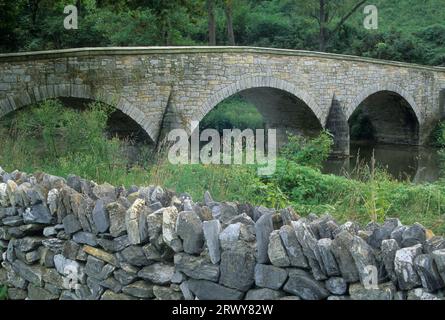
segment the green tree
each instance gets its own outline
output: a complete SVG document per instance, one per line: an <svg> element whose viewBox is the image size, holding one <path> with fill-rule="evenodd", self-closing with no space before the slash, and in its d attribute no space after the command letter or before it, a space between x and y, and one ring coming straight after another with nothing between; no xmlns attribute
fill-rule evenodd
<svg viewBox="0 0 445 320"><path fill-rule="evenodd" d="M313 1L299 0L301 4L301 7L305 9L313 19L317 21L319 28L319 34L318 39L320 51L325 51L329 42L333 35L337 33L346 22L367 0L321 0Z"/></svg>
<svg viewBox="0 0 445 320"><path fill-rule="evenodd" d="M211 46L215 46L216 44L216 30L215 9L215 0L208 0L206 1L208 16L208 35L209 45Z"/></svg>
<svg viewBox="0 0 445 320"><path fill-rule="evenodd" d="M231 0L224 0L224 6L226 18L227 30L227 35L228 43L231 47L235 45L235 37L233 23L233 1Z"/></svg>

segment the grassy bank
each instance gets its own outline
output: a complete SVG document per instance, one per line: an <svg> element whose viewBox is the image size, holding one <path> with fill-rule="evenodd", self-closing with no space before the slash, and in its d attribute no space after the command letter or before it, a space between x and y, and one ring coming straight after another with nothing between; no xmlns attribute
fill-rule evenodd
<svg viewBox="0 0 445 320"><path fill-rule="evenodd" d="M110 141L104 134L108 110L95 104L83 112L68 110L54 102L49 102L3 121L0 130L1 151L0 156L0 165L9 171L17 169L29 172L42 171L61 176L75 174L92 180L124 186L158 184L179 192L189 192L195 200L200 201L204 192L208 189L217 200L247 202L257 205L279 208L291 205L302 215L329 212L340 221L353 220L363 224L373 221L382 221L387 217L399 217L405 225L419 222L439 234L445 234L445 185L441 182L417 185L395 180L382 170L359 165L350 178L323 174L320 170L321 164L328 155L332 141L328 134L323 134L314 140L292 139L279 157L275 174L266 178L259 178L255 166L171 165L164 156L147 153L136 163L130 163L125 156L124 142L114 139Z"/></svg>

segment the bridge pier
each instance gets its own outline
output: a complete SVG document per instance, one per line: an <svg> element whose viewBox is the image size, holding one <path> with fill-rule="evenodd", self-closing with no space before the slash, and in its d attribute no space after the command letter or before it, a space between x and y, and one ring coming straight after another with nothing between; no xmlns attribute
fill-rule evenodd
<svg viewBox="0 0 445 320"><path fill-rule="evenodd" d="M348 157L350 154L350 142L349 125L345 114L338 100L334 95L325 128L333 135L334 143L332 150L332 156L337 157Z"/></svg>
<svg viewBox="0 0 445 320"><path fill-rule="evenodd" d="M341 156L350 154L349 139L354 130L350 130L348 123L355 111L360 108L373 125L375 140L388 143L409 144L422 144L427 141L429 134L438 120L445 118L445 68L441 68L365 58L324 53L263 48L239 47L133 47L129 48L83 48L54 51L0 54L0 118L22 107L48 99L59 98L80 98L98 101L114 106L141 126L155 143L159 143L170 128L188 127L189 120L200 120L219 103L236 94L248 95L262 113L268 128L277 128L280 141L285 139L286 131L307 136L318 133L324 127L334 135L334 155ZM331 99L334 91L338 99ZM166 110L167 104L171 110Z"/></svg>

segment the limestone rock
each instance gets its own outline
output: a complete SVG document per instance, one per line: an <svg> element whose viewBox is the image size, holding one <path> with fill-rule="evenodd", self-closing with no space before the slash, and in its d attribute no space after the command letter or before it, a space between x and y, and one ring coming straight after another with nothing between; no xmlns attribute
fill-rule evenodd
<svg viewBox="0 0 445 320"><path fill-rule="evenodd" d="M132 272L121 269L114 271L114 276L116 279L121 285L126 286L132 283L137 277L137 275L138 269L137 269ZM125 294L125 287L124 288L123 290Z"/></svg>
<svg viewBox="0 0 445 320"><path fill-rule="evenodd" d="M0 183L0 206L5 207L7 207L9 204L9 198L6 193L7 185L6 183Z"/></svg>
<svg viewBox="0 0 445 320"><path fill-rule="evenodd" d="M148 261L141 247L137 246L130 246L126 248L121 252L121 253L124 259L129 263L136 266L144 266L148 264Z"/></svg>
<svg viewBox="0 0 445 320"><path fill-rule="evenodd" d="M332 277L325 281L325 285L327 290L331 293L335 295L343 295L347 292L348 288L348 284L347 283L343 278L337 277Z"/></svg>
<svg viewBox="0 0 445 320"><path fill-rule="evenodd" d="M178 236L176 232L176 224L178 217L178 212L175 206L166 208L163 209L162 224L162 234L164 242L176 252L179 252L183 250L182 243Z"/></svg>
<svg viewBox="0 0 445 320"><path fill-rule="evenodd" d="M12 287L14 288L8 288L8 299L13 300L24 300L26 299L28 294L26 290L18 289L20 288L16 288Z"/></svg>
<svg viewBox="0 0 445 320"><path fill-rule="evenodd" d="M338 276L340 275L340 271L332 251L332 240L328 238L319 239L317 244L320 257L322 262L321 265L323 268L324 273L328 276L332 277L333 276Z"/></svg>
<svg viewBox="0 0 445 320"><path fill-rule="evenodd" d="M274 229L273 230L272 214L265 214L258 218L255 224L255 229L257 245L256 252L257 262L264 264L269 262L268 251L269 239L270 235Z"/></svg>
<svg viewBox="0 0 445 320"><path fill-rule="evenodd" d="M41 203L33 205L31 208L26 209L23 215L24 222L27 223L45 224L49 224L53 221L53 217L47 206L42 203Z"/></svg>
<svg viewBox="0 0 445 320"><path fill-rule="evenodd" d="M88 254L93 256L99 259L115 266L119 265L118 264L118 263L115 256L114 255L99 249L86 245L83 247L83 251Z"/></svg>
<svg viewBox="0 0 445 320"><path fill-rule="evenodd" d="M370 287L368 288L359 283L351 284L349 288L349 293L352 300L393 300L396 293L396 289L393 283L391 282L387 283L381 284L374 288Z"/></svg>
<svg viewBox="0 0 445 320"><path fill-rule="evenodd" d="M375 228L370 236L367 241L370 246L376 249L380 248L382 241L390 239L392 232L398 227L402 226L401 222L397 219L391 218L392 219L387 219L384 224L380 227Z"/></svg>
<svg viewBox="0 0 445 320"><path fill-rule="evenodd" d="M264 215L270 215L272 216L275 212L275 210L267 208L263 206L258 206L260 207L255 207L253 211L253 219L256 223L258 221L260 217L261 217Z"/></svg>
<svg viewBox="0 0 445 320"><path fill-rule="evenodd" d="M40 237L25 237L27 238L17 239L13 242L14 244L15 249L20 251L23 252L28 252L34 250L40 246L41 245L44 238Z"/></svg>
<svg viewBox="0 0 445 320"><path fill-rule="evenodd" d="M236 204L227 202L228 203L219 203L215 205L212 206L212 214L214 219L218 219L219 220L224 224L228 223L229 220L239 214L238 213L238 212Z"/></svg>
<svg viewBox="0 0 445 320"><path fill-rule="evenodd" d="M255 284L259 287L268 288L273 290L277 290L281 289L288 277L288 272L284 269L279 268L274 266L261 264L257 264L255 268Z"/></svg>
<svg viewBox="0 0 445 320"><path fill-rule="evenodd" d="M156 263L149 266L145 267L138 272L138 277L143 278L141 279L147 280L155 284L164 285L170 283L172 278L175 271L175 267L174 266L162 263Z"/></svg>
<svg viewBox="0 0 445 320"><path fill-rule="evenodd" d="M153 285L148 283L144 281L138 281L123 287L122 291L126 294L137 298L146 299L151 299L155 297L153 291Z"/></svg>
<svg viewBox="0 0 445 320"><path fill-rule="evenodd" d="M322 261L319 250L318 246L318 242L313 233L307 224L302 218L300 220L292 222L298 241L302 245L303 252L307 259L313 275L316 280L325 280L327 277L323 270Z"/></svg>
<svg viewBox="0 0 445 320"><path fill-rule="evenodd" d="M229 224L219 235L219 242L223 250L228 249L230 249L240 238L242 224L240 223L235 223L233 224Z"/></svg>
<svg viewBox="0 0 445 320"><path fill-rule="evenodd" d="M287 252L282 243L281 238L279 232L279 230L275 230L270 234L268 248L268 253L269 259L274 266L281 267L286 267L290 266L290 261L288 255L287 257Z"/></svg>
<svg viewBox="0 0 445 320"><path fill-rule="evenodd" d="M52 293L45 289L31 284L28 287L28 296L29 300L57 300L59 299L59 295Z"/></svg>
<svg viewBox="0 0 445 320"><path fill-rule="evenodd" d="M417 289L410 290L408 293L407 300L442 300L437 295L427 292L425 289L421 288L415 288Z"/></svg>
<svg viewBox="0 0 445 320"><path fill-rule="evenodd" d="M189 290L200 300L239 300L243 298L243 293L237 290L233 289L227 288L216 283L204 280L196 280L192 279L185 282L187 285Z"/></svg>
<svg viewBox="0 0 445 320"><path fill-rule="evenodd" d="M145 209L145 201L141 199L137 199L127 211L125 217L125 223L130 243L134 245L139 244L145 241L148 237L146 222L147 212L143 209Z"/></svg>
<svg viewBox="0 0 445 320"><path fill-rule="evenodd" d="M153 292L156 298L156 300L183 300L184 298L181 292L174 286L167 287L163 286L155 285L153 287Z"/></svg>
<svg viewBox="0 0 445 320"><path fill-rule="evenodd" d="M209 191L205 191L204 196L204 204L208 207L212 206L214 203L214 201Z"/></svg>
<svg viewBox="0 0 445 320"><path fill-rule="evenodd" d="M96 246L97 244L97 240L95 235L91 233L82 231L78 232L73 235L73 240L79 244L86 244L92 246Z"/></svg>
<svg viewBox="0 0 445 320"><path fill-rule="evenodd" d="M444 281L442 280L440 275L437 269L432 256L428 254L423 254L417 256L414 260L415 269L421 280L422 285L427 291L432 292L445 287Z"/></svg>
<svg viewBox="0 0 445 320"><path fill-rule="evenodd" d="M109 300L113 301L118 300L135 300L135 298L129 295L122 293L115 293L111 290L108 290L104 292L101 298L101 300Z"/></svg>
<svg viewBox="0 0 445 320"><path fill-rule="evenodd" d="M155 244L161 235L162 236L163 213L163 209L158 210L152 213L147 216L147 229L150 243Z"/></svg>
<svg viewBox="0 0 445 320"><path fill-rule="evenodd" d="M19 260L15 260L11 265L13 270L22 278L37 286L42 286L43 282L43 280L44 268L40 266L36 265L37 266L31 266L27 265L21 261Z"/></svg>
<svg viewBox="0 0 445 320"><path fill-rule="evenodd" d="M130 245L128 241L128 237L125 236L127 244L123 246L118 248L117 240L115 240L120 238L117 238L113 240L106 238L104 238L100 237L96 239L99 246L106 250L107 251L113 253L122 250Z"/></svg>
<svg viewBox="0 0 445 320"><path fill-rule="evenodd" d="M105 207L106 205L105 201L102 199L100 199L96 201L94 208L92 212L92 218L94 222L96 229L98 233L103 233L107 232L110 226L110 221L109 214Z"/></svg>
<svg viewBox="0 0 445 320"><path fill-rule="evenodd" d="M402 248L409 247L419 244L423 244L426 240L426 231L424 227L418 223L415 223L415 224L409 227L405 230L404 231L402 235Z"/></svg>
<svg viewBox="0 0 445 320"><path fill-rule="evenodd" d="M102 281L106 279L112 274L115 269L115 267L109 264L105 264L104 261L98 259L92 256L88 256L86 265L84 270L85 274L96 279L100 281Z"/></svg>
<svg viewBox="0 0 445 320"><path fill-rule="evenodd" d="M309 273L303 270L295 269L291 269L289 272L289 278L285 285L283 289L287 292L298 296L302 299L307 300L321 300L326 298L329 296L329 292L326 289L323 283L315 280Z"/></svg>
<svg viewBox="0 0 445 320"><path fill-rule="evenodd" d="M433 236L433 237L427 240L424 245L424 249L425 253L431 254L433 252L437 250L445 249L445 239L442 237L437 236Z"/></svg>
<svg viewBox="0 0 445 320"><path fill-rule="evenodd" d="M202 251L204 242L204 234L203 230L202 223L199 217L195 212L191 211L184 211L179 214L176 227L176 232L179 237L183 240L183 248L184 252L191 254L198 254Z"/></svg>
<svg viewBox="0 0 445 320"><path fill-rule="evenodd" d="M400 289L405 290L409 290L421 285L420 279L414 267L414 261L416 257L422 253L422 248L421 244L417 244L417 245L410 247L399 249L396 253L394 262L395 272L397 276L398 282Z"/></svg>
<svg viewBox="0 0 445 320"><path fill-rule="evenodd" d="M372 270L378 270L378 268L376 260L371 247L361 238L357 236L353 237L352 245L350 249L350 252L355 262L356 267L358 271L361 282L365 285L369 282L369 275L371 268L376 268Z"/></svg>
<svg viewBox="0 0 445 320"><path fill-rule="evenodd" d="M334 237L334 232L338 227L337 223L334 221L333 217L328 214L326 214L321 217L316 219L309 224L310 227L314 235L317 239L330 239Z"/></svg>
<svg viewBox="0 0 445 320"><path fill-rule="evenodd" d="M396 240L392 239L387 239L389 240L383 240L381 244L382 259L387 273L392 281L397 284L397 276L395 272L394 266L394 262L396 254L396 252L400 249L398 244Z"/></svg>
<svg viewBox="0 0 445 320"><path fill-rule="evenodd" d="M307 268L308 264L307 260L303 253L302 247L298 241L294 228L290 225L285 225L280 228L279 233L283 244L286 250L291 266L302 268ZM290 220L293 221L295 220Z"/></svg>
<svg viewBox="0 0 445 320"><path fill-rule="evenodd" d="M81 230L82 228L77 218L73 214L69 214L63 218L62 222L64 226L64 231L68 234L70 235L76 233L76 232Z"/></svg>
<svg viewBox="0 0 445 320"><path fill-rule="evenodd" d="M122 290L122 285L113 277L108 277L107 279L100 281L100 284L103 288L112 290L115 293L120 293Z"/></svg>
<svg viewBox="0 0 445 320"><path fill-rule="evenodd" d="M125 207L123 207L120 203L116 202L112 202L107 205L106 208L109 214L110 226L110 234L114 237L116 238L126 233L125 216L126 212Z"/></svg>
<svg viewBox="0 0 445 320"><path fill-rule="evenodd" d="M174 262L177 271L181 271L182 272L193 279L214 281L214 282L218 281L220 273L220 266L212 264L209 260L203 257L197 257L193 256L183 253L179 253L174 255Z"/></svg>
<svg viewBox="0 0 445 320"><path fill-rule="evenodd" d="M440 249L442 250L437 250L432 253L432 256L437 267L437 271L438 271L443 281L445 282L445 249Z"/></svg>
<svg viewBox="0 0 445 320"><path fill-rule="evenodd" d="M342 276L348 283L352 283L359 280L359 274L357 268L356 270L355 262L349 250L352 245L353 240L353 236L347 231L343 231L338 233L332 242L332 251L335 257Z"/></svg>
<svg viewBox="0 0 445 320"><path fill-rule="evenodd" d="M253 289L248 291L244 300L276 300L284 296L284 292L277 291L270 289L266 288L263 288L259 289Z"/></svg>
<svg viewBox="0 0 445 320"><path fill-rule="evenodd" d="M228 250L224 250L221 256L220 268L221 274L220 279L220 283L225 286L242 291L246 291L251 287L254 282L254 278L255 260L254 251L242 242L238 242L234 247Z"/></svg>
<svg viewBox="0 0 445 320"><path fill-rule="evenodd" d="M94 186L92 190L93 195L98 199L105 198L109 198L113 200L117 199L116 198L116 192L115 187L107 183L103 183L105 184Z"/></svg>
<svg viewBox="0 0 445 320"><path fill-rule="evenodd" d="M217 264L220 260L220 254L221 256L220 248L219 235L221 231L221 225L219 220L213 220L209 221L203 221L203 231L206 245L209 251L209 255L212 263Z"/></svg>

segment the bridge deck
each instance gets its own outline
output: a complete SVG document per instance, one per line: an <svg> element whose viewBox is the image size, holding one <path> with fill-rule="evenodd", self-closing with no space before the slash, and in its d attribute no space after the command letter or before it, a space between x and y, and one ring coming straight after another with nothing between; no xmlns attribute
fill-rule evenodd
<svg viewBox="0 0 445 320"><path fill-rule="evenodd" d="M206 53L236 53L263 54L293 56L310 57L316 57L328 59L353 61L383 65L387 65L440 72L445 72L445 67L431 66L402 62L377 59L350 55L339 54L300 50L283 49L259 47L231 46L182 46L178 47L91 47L67 49L42 51L12 53L0 54L0 62L17 61L33 59L43 59L79 56L113 55L170 54L190 54L195 53L199 54Z"/></svg>

